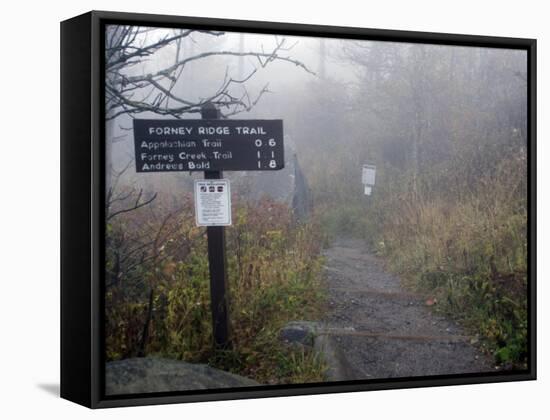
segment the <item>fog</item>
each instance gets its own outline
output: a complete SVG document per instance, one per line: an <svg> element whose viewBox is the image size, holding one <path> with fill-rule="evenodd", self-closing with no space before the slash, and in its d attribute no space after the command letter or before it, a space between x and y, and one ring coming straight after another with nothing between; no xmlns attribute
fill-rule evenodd
<svg viewBox="0 0 550 420"><path fill-rule="evenodd" d="M200 104L209 98L216 97L222 113L233 119L283 119L286 157L290 168L283 177L270 174L226 173L231 179L263 177L262 188L269 194L269 183L278 184L295 175L293 158L301 168L315 196L320 199L331 197L335 202L362 194L360 179L362 163L374 163L382 170L407 172L415 180L424 169L458 158L464 152L489 147L524 149L526 140L526 51L469 47L268 35L190 31L187 36L129 59L106 73L107 86L119 90L134 103L147 105L128 111L127 106L108 108L112 97L107 90L107 129L106 136L107 182L110 186L112 173L126 167L134 158L131 118L200 118L196 106L177 114L163 114L156 111L183 103ZM150 192L165 191L171 195L175 188L190 189L189 173L137 174L131 164L119 182ZM139 28L128 51L157 43L185 30ZM150 79L171 93L159 102L162 91L150 83L138 83L126 93L124 79L157 74ZM121 27L108 27L107 48ZM168 77L159 77L158 73L175 65ZM228 97L244 103L223 106ZM194 59L177 67L178 61L190 57Z"/></svg>

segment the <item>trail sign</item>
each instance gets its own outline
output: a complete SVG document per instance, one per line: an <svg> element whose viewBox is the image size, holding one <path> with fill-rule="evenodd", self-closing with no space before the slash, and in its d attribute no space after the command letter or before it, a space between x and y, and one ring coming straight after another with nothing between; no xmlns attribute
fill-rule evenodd
<svg viewBox="0 0 550 420"><path fill-rule="evenodd" d="M375 185L375 181L376 167L375 165L364 164L362 168L362 183L366 185L373 186Z"/></svg>
<svg viewBox="0 0 550 420"><path fill-rule="evenodd" d="M196 222L198 226L226 226L231 225L231 215L230 184L228 179L218 179L214 180L194 180L194 189Z"/></svg>
<svg viewBox="0 0 550 420"><path fill-rule="evenodd" d="M164 119L133 119L136 171L143 173L183 171L204 171L205 180L195 180L195 199L196 221L199 226L206 226L208 255L210 276L210 288L212 319L212 329L215 348L226 350L231 348L227 278L227 265L224 226L231 225L230 181L223 179L223 170L233 171L246 170L278 170L284 168L283 120L221 120L219 111L214 104L208 103L201 107L201 120L183 119L168 120Z"/></svg>
<svg viewBox="0 0 550 420"><path fill-rule="evenodd" d="M283 125L281 120L234 120L204 119L192 120L134 119L135 162L137 172L203 171L217 171L226 170L230 171L249 170L278 170L284 167Z"/></svg>

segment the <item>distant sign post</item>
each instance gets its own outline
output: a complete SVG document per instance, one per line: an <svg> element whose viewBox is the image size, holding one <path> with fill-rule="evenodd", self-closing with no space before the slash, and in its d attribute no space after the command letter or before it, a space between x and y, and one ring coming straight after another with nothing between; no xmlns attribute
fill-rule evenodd
<svg viewBox="0 0 550 420"><path fill-rule="evenodd" d="M362 182L364 186L364 194L370 196L372 192L372 188L373 188L375 184L376 166L374 165L364 164L362 168Z"/></svg>
<svg viewBox="0 0 550 420"><path fill-rule="evenodd" d="M218 109L212 104L205 104L201 111L201 119L181 119L175 120L155 119L133 120L136 170L139 173L184 171L204 171L204 180L195 180L195 205L197 225L207 227L208 254L210 275L210 291L214 341L216 348L225 349L231 347L227 279L227 267L224 226L231 225L230 181L223 179L223 170L233 171L252 170L268 171L284 169L283 120L221 120Z"/></svg>

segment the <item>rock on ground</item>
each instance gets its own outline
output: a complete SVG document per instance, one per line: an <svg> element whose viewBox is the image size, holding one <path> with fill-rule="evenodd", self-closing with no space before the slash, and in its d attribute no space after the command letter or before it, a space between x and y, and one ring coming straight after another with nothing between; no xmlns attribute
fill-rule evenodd
<svg viewBox="0 0 550 420"><path fill-rule="evenodd" d="M289 345L308 347L313 347L315 337L317 328L318 328L317 323L305 321L292 321L283 327L279 333L279 337L282 342Z"/></svg>
<svg viewBox="0 0 550 420"><path fill-rule="evenodd" d="M235 388L261 385L250 379L201 364L193 364L176 360L146 357L144 358L134 358L106 363L106 395L113 395L143 393L197 390L225 388Z"/></svg>
<svg viewBox="0 0 550 420"><path fill-rule="evenodd" d="M292 347L312 350L323 359L327 367L324 375L325 381L340 381L355 379L355 374L352 367L348 363L339 346L335 345L333 337L323 334L324 328L321 323L308 321L292 321L283 327L280 332L279 337L283 343Z"/></svg>

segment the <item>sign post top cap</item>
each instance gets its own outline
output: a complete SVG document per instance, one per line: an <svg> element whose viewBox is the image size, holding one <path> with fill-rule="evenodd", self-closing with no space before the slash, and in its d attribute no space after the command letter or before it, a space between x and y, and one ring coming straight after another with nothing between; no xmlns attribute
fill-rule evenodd
<svg viewBox="0 0 550 420"><path fill-rule="evenodd" d="M210 102L208 102L201 106L201 117L204 119L219 119L220 117L220 112L217 108L216 105Z"/></svg>

